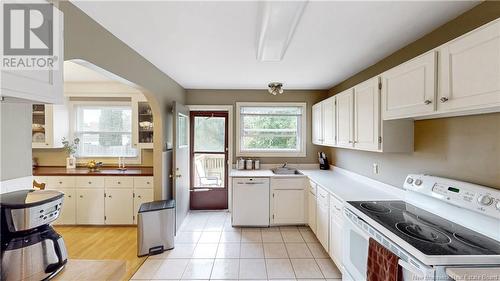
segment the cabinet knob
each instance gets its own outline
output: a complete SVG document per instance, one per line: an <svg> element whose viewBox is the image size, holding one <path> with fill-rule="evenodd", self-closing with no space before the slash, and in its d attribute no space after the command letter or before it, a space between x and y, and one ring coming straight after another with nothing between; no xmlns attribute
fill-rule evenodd
<svg viewBox="0 0 500 281"><path fill-rule="evenodd" d="M81 198L83 198L83 195L78 196Z"/></svg>
<svg viewBox="0 0 500 281"><path fill-rule="evenodd" d="M142 198L139 194L138 197L138 198Z"/></svg>
<svg viewBox="0 0 500 281"><path fill-rule="evenodd" d="M62 181L59 181L59 184L62 184Z"/></svg>
<svg viewBox="0 0 500 281"><path fill-rule="evenodd" d="M117 184L121 184L120 180L119 182L118 180Z"/></svg>
<svg viewBox="0 0 500 281"><path fill-rule="evenodd" d="M88 184L91 184L93 182L89 181Z"/></svg>
<svg viewBox="0 0 500 281"><path fill-rule="evenodd" d="M425 100L424 103L426 105L428 105L432 103L432 101L430 100Z"/></svg>
<svg viewBox="0 0 500 281"><path fill-rule="evenodd" d="M110 195L107 197L112 198L112 196Z"/></svg>
<svg viewBox="0 0 500 281"><path fill-rule="evenodd" d="M148 180L147 184L149 185L150 183Z"/></svg>
<svg viewBox="0 0 500 281"><path fill-rule="evenodd" d="M72 196L70 195L68 195L68 198L72 198Z"/></svg>
<svg viewBox="0 0 500 281"><path fill-rule="evenodd" d="M348 141L348 143L353 143L353 141Z"/></svg>
<svg viewBox="0 0 500 281"><path fill-rule="evenodd" d="M446 97L441 97L440 100L442 103L447 102L449 99Z"/></svg>

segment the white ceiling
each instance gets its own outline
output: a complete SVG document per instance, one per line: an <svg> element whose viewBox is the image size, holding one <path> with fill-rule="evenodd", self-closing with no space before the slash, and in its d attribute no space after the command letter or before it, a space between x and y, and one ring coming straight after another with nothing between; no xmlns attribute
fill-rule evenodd
<svg viewBox="0 0 500 281"><path fill-rule="evenodd" d="M469 9L478 3L465 1L347 2L308 2L304 12L282 62L262 62L257 60L257 38L260 24L258 14L260 2L214 2L202 1L170 2L154 1L149 2L133 1L86 2L74 2L74 4L184 87L190 89L265 89L270 81L284 82L284 89L327 89L369 66Z"/></svg>
<svg viewBox="0 0 500 281"><path fill-rule="evenodd" d="M64 61L64 81L69 82L113 82L117 80L115 80L96 71L71 61Z"/></svg>

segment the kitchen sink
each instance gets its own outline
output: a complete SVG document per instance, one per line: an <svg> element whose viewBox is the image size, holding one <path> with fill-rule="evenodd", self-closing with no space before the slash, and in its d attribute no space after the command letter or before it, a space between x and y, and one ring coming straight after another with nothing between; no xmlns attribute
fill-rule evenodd
<svg viewBox="0 0 500 281"><path fill-rule="evenodd" d="M274 168L270 170L275 174L286 175L303 175L301 172L294 168L282 167L278 167L280 168Z"/></svg>

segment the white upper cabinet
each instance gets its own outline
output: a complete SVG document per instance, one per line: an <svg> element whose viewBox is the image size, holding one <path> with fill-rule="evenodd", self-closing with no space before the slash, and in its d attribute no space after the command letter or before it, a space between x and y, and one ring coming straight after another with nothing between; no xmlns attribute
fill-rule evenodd
<svg viewBox="0 0 500 281"><path fill-rule="evenodd" d="M354 116L353 111L353 89L349 89L336 95L337 104L336 108L337 112L337 146L342 147L353 148L353 120Z"/></svg>
<svg viewBox="0 0 500 281"><path fill-rule="evenodd" d="M436 52L432 51L384 72L381 76L382 80L381 84L382 90L382 116L384 120L413 117L433 113L435 109L436 77Z"/></svg>
<svg viewBox="0 0 500 281"><path fill-rule="evenodd" d="M64 52L63 14L56 8L54 8L54 17L59 17L59 23L60 28L54 30L59 32L58 46L60 49L60 53L56 62L58 65L58 70L1 70L1 87L0 96L2 97L19 99L31 101L39 103L46 103L59 104L63 102L63 72Z"/></svg>
<svg viewBox="0 0 500 281"><path fill-rule="evenodd" d="M456 39L447 43L439 48L440 55L439 58L439 101L437 107L438 111L445 112L460 110L464 110L483 109L500 106L500 20L496 20Z"/></svg>
<svg viewBox="0 0 500 281"><path fill-rule="evenodd" d="M32 148L63 148L62 138L68 139L69 127L69 113L66 105L33 104L32 107Z"/></svg>
<svg viewBox="0 0 500 281"><path fill-rule="evenodd" d="M322 107L322 111L323 143L325 145L336 145L336 109L335 111L336 103L336 98L337 97L333 96L321 102Z"/></svg>
<svg viewBox="0 0 500 281"><path fill-rule="evenodd" d="M312 143L320 145L323 144L323 134L322 113L322 107L321 103L317 103L312 106L312 121L313 119L312 126Z"/></svg>
<svg viewBox="0 0 500 281"><path fill-rule="evenodd" d="M379 84L379 78L375 77L355 86L354 91L354 147L360 149L377 151L379 150L380 122L380 116L379 107L380 99L378 86Z"/></svg>

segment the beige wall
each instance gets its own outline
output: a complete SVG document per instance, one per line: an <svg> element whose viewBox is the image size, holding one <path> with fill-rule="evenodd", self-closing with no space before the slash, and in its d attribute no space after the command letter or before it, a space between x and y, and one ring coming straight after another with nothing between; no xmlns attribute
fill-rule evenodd
<svg viewBox="0 0 500 281"><path fill-rule="evenodd" d="M493 114L415 121L415 148L413 153L375 153L336 148L331 148L330 152L335 165L379 180L397 186L401 186L405 176L409 173L425 173L468 181L489 186L500 189L500 113ZM484 2L451 21L373 65L333 87L330 91L330 95L338 93L382 72L444 43L488 22L500 17L500 2L489 2ZM377 175L372 174L372 163L379 163L381 172Z"/></svg>
<svg viewBox="0 0 500 281"><path fill-rule="evenodd" d="M311 113L311 106L315 103L325 98L328 91L302 90L285 90L284 95L273 96L269 94L267 90L187 90L187 104L192 105L231 105L236 106L236 102L307 102L307 130L306 157L289 158L259 157L262 163L284 163L285 161L291 164L296 163L317 163L317 152L321 150L320 147L312 145L311 140ZM232 137L236 143L235 134L235 129ZM234 164L235 159L231 160ZM235 152L235 146L232 151Z"/></svg>
<svg viewBox="0 0 500 281"><path fill-rule="evenodd" d="M154 152L155 198L160 198L162 188L166 179L162 179L162 152L166 147L166 143L172 139L172 126L167 120L170 113L170 108L173 101L185 103L185 91L181 86L151 63L96 22L68 1L61 1L58 6L64 12L65 60L78 59L85 60L104 69L137 85L147 98L153 110L156 128L154 138ZM171 190L167 190L167 196L171 195Z"/></svg>

